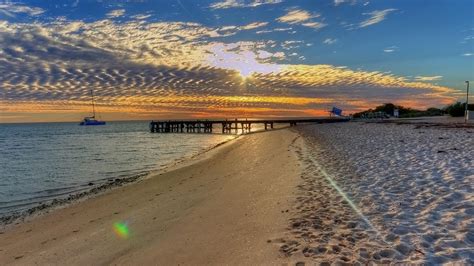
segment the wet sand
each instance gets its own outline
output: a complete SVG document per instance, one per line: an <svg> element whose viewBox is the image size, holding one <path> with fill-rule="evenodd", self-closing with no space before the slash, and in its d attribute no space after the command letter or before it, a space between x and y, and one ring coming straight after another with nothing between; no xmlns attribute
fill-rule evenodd
<svg viewBox="0 0 474 266"><path fill-rule="evenodd" d="M299 135L288 130L277 130L261 134L251 134L230 142L195 159L179 165L165 173L122 188L118 188L102 195L44 215L2 231L0 238L0 264L30 265L34 264L77 265L124 264L198 265L209 264L270 264L287 260L279 251L279 244L267 241L281 236L286 229L293 193L299 179L299 169L297 157L292 150ZM113 226L117 221L127 224L129 231L128 237L122 237L114 232Z"/></svg>

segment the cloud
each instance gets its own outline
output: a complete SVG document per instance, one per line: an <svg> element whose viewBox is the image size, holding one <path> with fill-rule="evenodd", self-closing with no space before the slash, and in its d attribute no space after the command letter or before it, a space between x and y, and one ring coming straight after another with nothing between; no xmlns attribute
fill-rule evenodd
<svg viewBox="0 0 474 266"><path fill-rule="evenodd" d="M283 0L255 0L251 1L239 0L224 0L226 1L216 2L210 5L210 8L215 9L221 9L236 8L255 7L263 5L273 4L277 4L283 2Z"/></svg>
<svg viewBox="0 0 474 266"><path fill-rule="evenodd" d="M405 78L382 72L356 70L330 65L292 65L282 63L291 54L271 40L236 42L223 42L219 28L207 27L198 23L130 21L119 23L109 19L90 22L76 21L57 21L45 23L0 23L0 85L0 112L17 115L70 113L79 119L90 110L88 90L94 88L97 98L97 104L104 116L121 118L118 114L134 115L141 118L180 117L238 116L244 113L248 116L262 116L285 115L304 116L317 114L329 104L345 102L345 110L355 110L383 102L409 100L414 104L423 105L445 104L453 100L451 96L452 89L431 84L426 81L410 81ZM292 47L304 43L295 39L285 44Z"/></svg>
<svg viewBox="0 0 474 266"><path fill-rule="evenodd" d="M432 81L438 81L442 79L444 77L442 76L416 76L415 79L417 81L425 82L427 81L431 82Z"/></svg>
<svg viewBox="0 0 474 266"><path fill-rule="evenodd" d="M0 14L2 13L10 17L14 17L15 15L14 14L21 13L28 14L26 15L33 16L37 16L44 13L45 11L44 9L37 7L32 7L15 3L11 3L7 2L8 3L0 3Z"/></svg>
<svg viewBox="0 0 474 266"><path fill-rule="evenodd" d="M276 19L280 22L291 24L299 24L308 20L315 17L317 17L320 15L313 15L307 11L303 10L292 10L290 11L284 15Z"/></svg>
<svg viewBox="0 0 474 266"><path fill-rule="evenodd" d="M465 54L461 55L467 57L474 56L474 53L464 53Z"/></svg>
<svg viewBox="0 0 474 266"><path fill-rule="evenodd" d="M251 23L247 25L239 27L240 29L245 30L255 29L260 27L264 27L264 26L268 25L268 22L253 22L255 23Z"/></svg>
<svg viewBox="0 0 474 266"><path fill-rule="evenodd" d="M148 14L149 15L141 14L137 14L139 15L135 15L131 16L131 18L139 20L144 20L152 16Z"/></svg>
<svg viewBox="0 0 474 266"><path fill-rule="evenodd" d="M312 28L316 29L320 29L326 26L327 26L327 24L319 22L305 22L307 23L302 23L301 25Z"/></svg>
<svg viewBox="0 0 474 266"><path fill-rule="evenodd" d="M385 48L383 51L386 53L393 53L397 51L398 51L399 48L396 46L392 46Z"/></svg>
<svg viewBox="0 0 474 266"><path fill-rule="evenodd" d="M287 28L276 28L269 30L264 30L256 31L257 34L269 33L274 32L280 32L291 31L294 29L290 27Z"/></svg>
<svg viewBox="0 0 474 266"><path fill-rule="evenodd" d="M118 10L113 10L107 13L106 16L110 18L115 18L123 16L125 13L125 9L116 9Z"/></svg>
<svg viewBox="0 0 474 266"><path fill-rule="evenodd" d="M304 41L298 40L286 40L288 41L284 41L279 45L285 50L290 50L298 48L300 48L301 44L304 44Z"/></svg>
<svg viewBox="0 0 474 266"><path fill-rule="evenodd" d="M331 45L336 43L337 41L337 39L334 39L328 38L324 40L323 43L324 44Z"/></svg>
<svg viewBox="0 0 474 266"><path fill-rule="evenodd" d="M369 15L370 17L360 23L359 24L359 28L361 28L373 25L379 23L384 20L385 20L386 16L392 12L396 11L398 9L386 9L384 10L378 10L367 13L363 13L363 15Z"/></svg>
<svg viewBox="0 0 474 266"><path fill-rule="evenodd" d="M344 3L349 3L354 4L358 1L356 0L334 0L334 5L337 6Z"/></svg>
<svg viewBox="0 0 474 266"><path fill-rule="evenodd" d="M289 10L286 14L282 16L277 18L276 20L282 23L293 24L297 24L312 28L319 29L324 27L328 25L323 23L311 21L311 19L320 17L320 14L312 14L309 12L305 10L296 9L294 10Z"/></svg>

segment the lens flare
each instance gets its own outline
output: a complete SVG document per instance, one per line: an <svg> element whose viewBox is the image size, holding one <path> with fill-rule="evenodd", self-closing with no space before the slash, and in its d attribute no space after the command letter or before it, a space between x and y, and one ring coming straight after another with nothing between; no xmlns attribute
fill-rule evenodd
<svg viewBox="0 0 474 266"><path fill-rule="evenodd" d="M130 232L127 223L123 222L115 222L113 225L113 229L117 236L123 239L128 239Z"/></svg>
<svg viewBox="0 0 474 266"><path fill-rule="evenodd" d="M349 205L358 215L375 233L380 240L386 244L387 244L385 240L383 238L379 230L378 231L370 221L362 212L357 206L349 197L338 185L334 180L324 169L313 157L314 156L310 156L309 158L313 164L319 171L321 174L331 185L338 193ZM307 149L305 145L303 149Z"/></svg>

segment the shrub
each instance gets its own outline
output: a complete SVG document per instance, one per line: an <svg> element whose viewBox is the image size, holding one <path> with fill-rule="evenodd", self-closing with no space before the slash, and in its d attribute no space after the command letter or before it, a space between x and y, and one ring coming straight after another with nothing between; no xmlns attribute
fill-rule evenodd
<svg viewBox="0 0 474 266"><path fill-rule="evenodd" d="M404 118L410 117L433 116L440 116L444 114L444 111L440 109L436 108L430 108L424 111L395 105L391 103L388 103L378 106L374 109L370 109L366 111L360 112L353 115L354 118L358 118L365 114L373 112L383 112L391 116L393 116L395 108L399 110L399 117Z"/></svg>
<svg viewBox="0 0 474 266"><path fill-rule="evenodd" d="M455 103L450 105L445 108L445 112L452 116L453 117L460 117L464 116L465 112L465 103L457 102Z"/></svg>

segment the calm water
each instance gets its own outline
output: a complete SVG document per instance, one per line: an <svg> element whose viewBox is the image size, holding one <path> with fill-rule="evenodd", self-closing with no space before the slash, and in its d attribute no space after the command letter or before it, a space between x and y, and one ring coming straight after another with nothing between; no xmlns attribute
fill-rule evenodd
<svg viewBox="0 0 474 266"><path fill-rule="evenodd" d="M88 183L101 184L112 178L128 177L158 169L180 158L191 156L217 144L234 137L215 134L151 134L148 130L148 122L111 122L104 126L80 126L76 123L12 124L0 124L0 216L16 211L30 208L40 203L89 189Z"/></svg>

